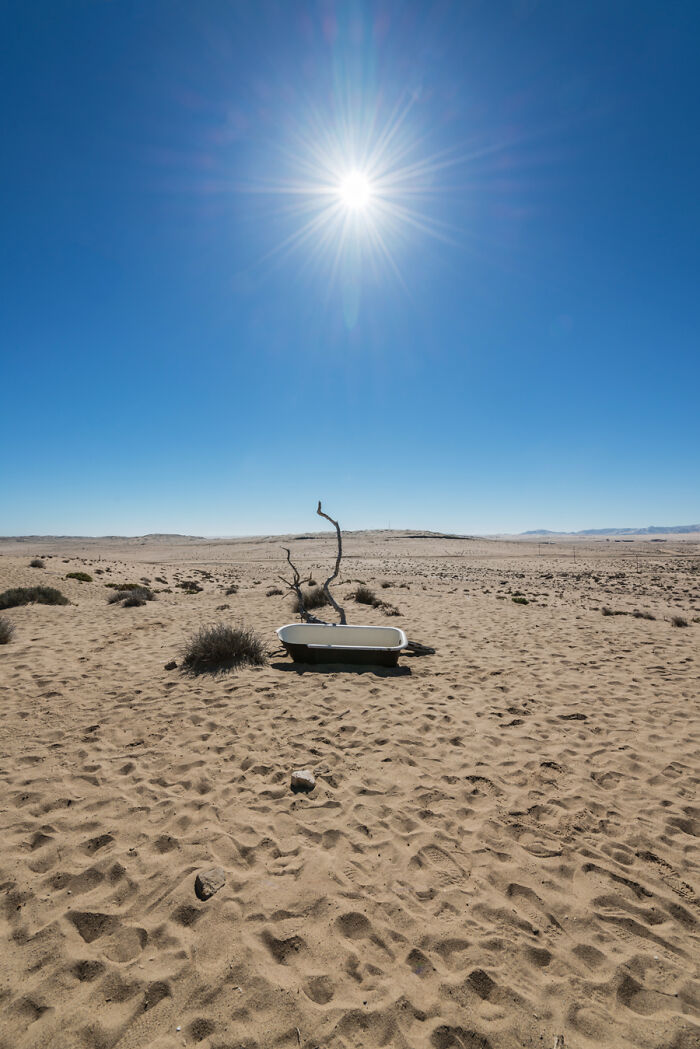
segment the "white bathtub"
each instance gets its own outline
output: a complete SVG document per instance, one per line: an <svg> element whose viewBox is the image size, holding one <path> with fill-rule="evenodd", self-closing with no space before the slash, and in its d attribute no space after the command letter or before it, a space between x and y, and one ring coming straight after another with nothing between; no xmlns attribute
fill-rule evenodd
<svg viewBox="0 0 700 1049"><path fill-rule="evenodd" d="M295 662L312 663L338 662L370 665L397 666L399 653L407 646L407 639L403 630L395 627L310 624L296 623L283 626L276 631L280 641Z"/></svg>

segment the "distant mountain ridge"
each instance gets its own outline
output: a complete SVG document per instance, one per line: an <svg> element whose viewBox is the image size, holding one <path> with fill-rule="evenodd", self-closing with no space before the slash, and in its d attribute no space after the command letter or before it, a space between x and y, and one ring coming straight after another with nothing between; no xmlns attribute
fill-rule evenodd
<svg viewBox="0 0 700 1049"><path fill-rule="evenodd" d="M685 534L700 532L700 524L691 524L689 525L667 526L652 526L637 528L614 528L588 529L571 532L559 532L543 529L532 530L520 533L524 536L545 535L578 535L583 536L606 535Z"/></svg>

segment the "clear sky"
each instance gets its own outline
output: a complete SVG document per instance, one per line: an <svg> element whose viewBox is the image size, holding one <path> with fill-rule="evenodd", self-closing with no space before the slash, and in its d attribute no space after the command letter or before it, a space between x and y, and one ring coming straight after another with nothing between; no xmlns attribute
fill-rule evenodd
<svg viewBox="0 0 700 1049"><path fill-rule="evenodd" d="M2 354L0 533L135 534L159 531L229 535L317 529L317 499L347 528L420 527L467 533L684 523L700 521L700 5L694 0L544 0L321 2L301 0L0 0L0 350Z"/></svg>

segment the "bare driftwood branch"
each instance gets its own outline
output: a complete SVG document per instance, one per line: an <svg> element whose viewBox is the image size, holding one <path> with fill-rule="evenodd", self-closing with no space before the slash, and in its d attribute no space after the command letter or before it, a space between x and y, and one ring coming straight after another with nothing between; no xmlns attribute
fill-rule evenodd
<svg viewBox="0 0 700 1049"><path fill-rule="evenodd" d="M306 622L322 625L331 625L326 621L318 618L305 608L301 577L296 567L291 560L291 554L289 548L283 548L287 556L287 560L293 573L293 578L291 582L280 575L280 580L297 596L299 613L302 620ZM328 520L335 526L337 537L338 549L334 571L323 584L323 590L328 600L339 616L341 625L347 625L345 610L337 603L331 594L329 588L330 583L338 577L342 555L342 536L338 522L322 511L321 501L319 501L317 513Z"/></svg>
<svg viewBox="0 0 700 1049"><path fill-rule="evenodd" d="M317 514L323 517L333 524L336 530L338 548L336 562L334 571L325 582L323 586L324 591L329 601L339 615L341 625L346 625L346 617L344 609L337 603L331 594L329 588L330 583L338 577L342 555L342 536L339 524L323 511L321 501L318 502Z"/></svg>
<svg viewBox="0 0 700 1049"><path fill-rule="evenodd" d="M303 592L301 588L302 580L300 575L296 567L291 560L291 554L289 548L283 548L287 555L287 560L293 572L293 581L291 582L281 576L278 578L297 596L299 613L303 621L323 625L329 625L325 621L318 618L305 608Z"/></svg>

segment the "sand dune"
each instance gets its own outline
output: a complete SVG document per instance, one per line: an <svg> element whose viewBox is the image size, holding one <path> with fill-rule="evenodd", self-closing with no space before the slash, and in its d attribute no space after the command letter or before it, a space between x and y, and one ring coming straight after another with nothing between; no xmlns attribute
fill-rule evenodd
<svg viewBox="0 0 700 1049"><path fill-rule="evenodd" d="M373 533L348 537L341 596L360 578L401 610L399 619L346 602L351 621L395 624L438 650L434 656L403 655L398 670L300 669L278 648L273 628L293 619L287 597L265 595L284 568L279 540L53 540L0 543L0 588L41 584L60 587L73 603L67 607L27 606L3 613L15 624L15 639L0 649L2 715L0 1049L168 1049L196 1045L209 1049L361 1049L513 1049L552 1046L560 1033L572 1049L696 1049L700 1044L700 622L700 545L690 541L575 544L508 542ZM223 619L252 626L270 642L270 664L214 677L163 669L197 625ZM145 608L108 606L104 582L145 580L160 592ZM327 537L296 542L298 559L318 576L331 559ZM224 868L227 884L206 903L194 896L195 873L212 865ZM289 772L301 766L316 772L317 788L308 796L290 793ZM63 579L76 568L94 575L91 584ZM27 567L32 555L51 555L44 570ZM187 595L176 583L196 579L203 590ZM672 627L671 616L684 615L690 627Z"/></svg>

